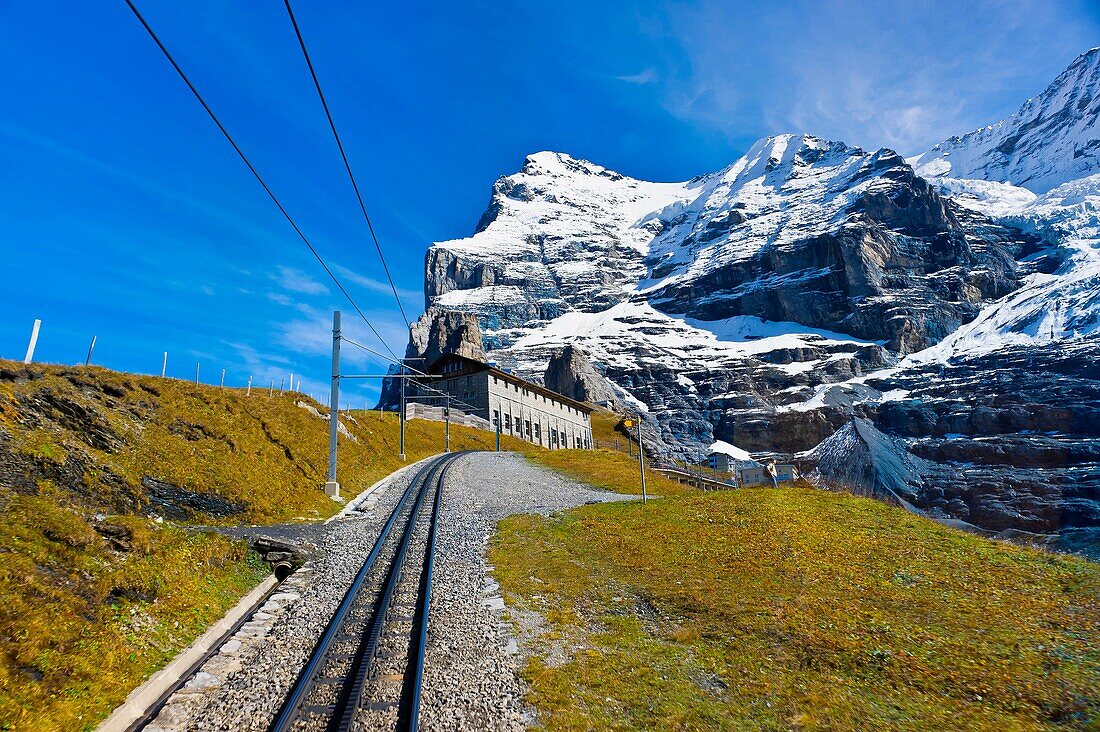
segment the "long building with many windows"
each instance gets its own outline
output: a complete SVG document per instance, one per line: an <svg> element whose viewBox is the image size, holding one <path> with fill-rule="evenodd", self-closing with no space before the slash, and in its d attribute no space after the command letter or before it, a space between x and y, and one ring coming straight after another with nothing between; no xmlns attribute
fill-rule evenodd
<svg viewBox="0 0 1100 732"><path fill-rule="evenodd" d="M593 407L565 396L482 362L453 354L444 356L429 366L428 373L435 377L430 383L432 388L445 392L464 404L455 403L455 407L489 420L492 429L553 449L588 449L592 448L591 415ZM409 385L409 399L416 401L419 392L415 385Z"/></svg>

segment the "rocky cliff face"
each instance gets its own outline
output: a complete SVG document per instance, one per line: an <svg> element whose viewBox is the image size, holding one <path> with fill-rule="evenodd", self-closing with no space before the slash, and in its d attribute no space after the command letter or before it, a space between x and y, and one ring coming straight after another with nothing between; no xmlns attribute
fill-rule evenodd
<svg viewBox="0 0 1100 732"><path fill-rule="evenodd" d="M1100 523L1100 474L1096 457L1096 376L1086 365L1100 357L1100 175L1074 180L1040 194L1004 182L954 177L971 169L955 165L948 176L919 173L892 150L868 151L800 134L761 139L740 160L720 171L680 183L647 183L559 153L533 154L519 173L498 180L489 206L471 237L434 244L427 254L426 295L430 308L475 316L489 357L533 380L550 380L568 394L595 388L576 380L583 367L560 355L566 345L580 349L623 406L650 412L657 450L694 460L716 439L756 452L790 454L810 449L844 429L860 418L912 455L913 481L904 495L921 509L991 527L1037 530ZM1097 53L1089 52L1031 106L1044 111L1000 125L1033 168L1013 168L1036 191L1058 176L1074 175L1084 152L1065 141L1087 138L1098 116L1090 89L1074 91L1072 79L1092 79Z"/></svg>
<svg viewBox="0 0 1100 732"><path fill-rule="evenodd" d="M663 312L709 322L741 315L830 329L868 340L883 340L892 350L905 353L930 345L975 315L980 301L1010 292L1017 284L1013 255L1028 245L1027 237L971 214L965 223L956 216L957 207L916 175L898 155L885 149L874 153L808 136L785 135L761 140L740 160L723 171L680 184L645 183L554 152L531 155L521 173L500 179L474 237L432 245L427 255L426 295L429 304L478 314L493 349L511 345L511 329L529 330L571 312L601 312L616 304L643 298Z"/></svg>
<svg viewBox="0 0 1100 732"><path fill-rule="evenodd" d="M423 371L442 356L446 354L455 354L479 361L488 361L483 345L483 337L477 318L472 314L429 307L413 326L410 332L410 340L405 352L405 362L409 367ZM399 409L400 399L400 383L394 379L384 379L378 407L386 409ZM391 367L390 373L396 373L397 367Z"/></svg>
<svg viewBox="0 0 1100 732"><path fill-rule="evenodd" d="M489 207L472 237L433 245L427 256L426 294L433 307L476 314L492 358L534 380L542 380L547 363L566 343L582 348L630 406L647 405L659 422L662 447L692 459L717 437L756 449L803 449L840 426L835 420L777 417L777 407L803 400L815 387L863 375L942 338L976 315L982 302L1018 287L1015 255L1031 247L1035 238L956 205L919 177L898 155L884 149L873 153L808 136L785 135L760 141L740 160L724 170L683 183L645 183L554 152L531 155L521 173L498 180Z"/></svg>
<svg viewBox="0 0 1100 732"><path fill-rule="evenodd" d="M887 149L868 154L860 149L807 136L785 135L760 141L736 164L707 180L700 195L670 221L669 226L654 242L648 259L651 274L639 287L660 310L709 321L741 315L831 329L869 340L882 340L891 351L906 353L929 346L975 315L981 301L1013 291L1017 284L1013 254L1027 246L1026 236L988 222L960 220L956 206L915 174L899 155Z"/></svg>

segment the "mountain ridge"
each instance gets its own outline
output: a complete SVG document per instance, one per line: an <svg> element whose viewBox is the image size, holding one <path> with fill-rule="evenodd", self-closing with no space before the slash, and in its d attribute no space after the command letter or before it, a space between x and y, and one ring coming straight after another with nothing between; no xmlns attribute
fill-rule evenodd
<svg viewBox="0 0 1100 732"><path fill-rule="evenodd" d="M1080 55L1040 94L1027 100L1015 113L998 122L946 140L912 159L917 172L926 177L945 176L1013 183L1038 193L1044 193L1065 182L1100 172L1100 52L1099 46Z"/></svg>

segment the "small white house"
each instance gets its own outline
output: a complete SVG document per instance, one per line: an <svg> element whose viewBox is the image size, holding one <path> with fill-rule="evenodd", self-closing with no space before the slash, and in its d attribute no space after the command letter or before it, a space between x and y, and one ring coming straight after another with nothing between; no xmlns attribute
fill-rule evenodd
<svg viewBox="0 0 1100 732"><path fill-rule="evenodd" d="M713 442L708 451L707 466L720 472L736 474L739 470L755 466L762 467L758 462L754 461L750 453L732 444L720 440Z"/></svg>

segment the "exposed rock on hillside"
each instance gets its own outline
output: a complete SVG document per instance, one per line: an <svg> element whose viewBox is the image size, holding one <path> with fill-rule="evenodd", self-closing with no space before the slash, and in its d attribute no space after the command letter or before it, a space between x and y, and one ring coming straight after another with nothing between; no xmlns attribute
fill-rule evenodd
<svg viewBox="0 0 1100 732"><path fill-rule="evenodd" d="M407 356L416 356L424 359L423 364L429 366L445 354L454 354L481 361L486 360L481 330L477 318L467 313L437 309L428 310L419 320L412 330L410 348L414 351Z"/></svg>
<svg viewBox="0 0 1100 732"><path fill-rule="evenodd" d="M437 307L429 307L412 327L405 355L406 363L411 368L423 371L445 354L455 354L479 361L488 361L483 345L483 336L476 316L468 313L447 310ZM378 407L384 409L397 409L400 402L400 384L398 380L388 378L383 381ZM396 373L398 367L392 366L389 373Z"/></svg>
<svg viewBox="0 0 1100 732"><path fill-rule="evenodd" d="M571 398L595 404L617 404L618 400L613 389L607 381L593 366L582 350L570 344L558 352L550 358L542 381L546 387Z"/></svg>
<svg viewBox="0 0 1100 732"><path fill-rule="evenodd" d="M886 500L911 508L918 491L923 487L926 475L931 472L931 464L910 454L902 441L888 436L877 430L871 422L861 418L854 418L810 451L801 456L815 465L810 479L825 486L841 488L857 494Z"/></svg>

